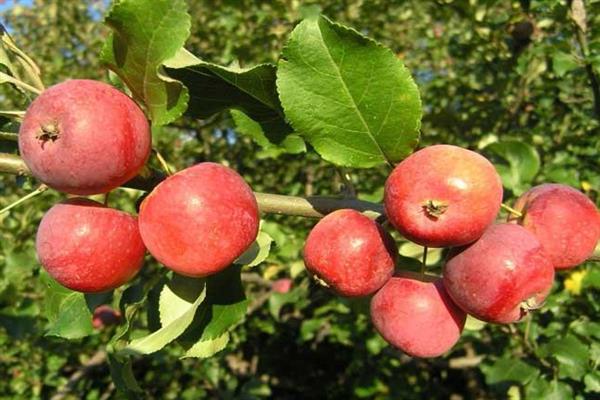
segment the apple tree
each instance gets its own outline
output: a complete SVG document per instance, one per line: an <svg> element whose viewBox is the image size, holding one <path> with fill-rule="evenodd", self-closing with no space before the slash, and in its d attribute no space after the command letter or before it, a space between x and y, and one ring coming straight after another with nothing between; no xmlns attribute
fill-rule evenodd
<svg viewBox="0 0 600 400"><path fill-rule="evenodd" d="M262 398L409 398L432 397L588 398L600 392L598 314L597 242L600 235L598 148L600 43L598 2L537 2L452 1L294 4L286 2L187 2L183 0L123 0L113 1L15 3L4 12L1 49L0 218L1 227L0 342L4 348L2 393L21 398L108 398L116 394L132 398Z"/></svg>

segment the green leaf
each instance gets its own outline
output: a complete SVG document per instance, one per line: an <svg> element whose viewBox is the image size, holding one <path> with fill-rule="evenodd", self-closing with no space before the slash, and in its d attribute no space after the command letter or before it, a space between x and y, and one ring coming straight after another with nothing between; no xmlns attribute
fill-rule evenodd
<svg viewBox="0 0 600 400"><path fill-rule="evenodd" d="M46 336L56 336L68 339L77 339L88 336L93 333L92 316L87 306L86 299L82 293L76 292L63 287L54 281L45 271L41 273L40 278L45 288L45 296L44 309L48 322Z"/></svg>
<svg viewBox="0 0 600 400"><path fill-rule="evenodd" d="M236 109L241 111L249 118L259 125L263 134L271 144L281 145L293 130L285 121L275 87L276 69L274 65L268 64L262 64L245 69L226 67L206 62L196 57L183 48L172 58L166 61L167 71L171 77L185 83L190 93L190 103L186 114L198 118L207 118L219 112L229 109Z"/></svg>
<svg viewBox="0 0 600 400"><path fill-rule="evenodd" d="M600 392L600 372L596 370L592 372L585 375L584 379L585 387L587 392Z"/></svg>
<svg viewBox="0 0 600 400"><path fill-rule="evenodd" d="M163 287L161 294L160 304L162 328L144 337L133 340L122 350L124 354L133 354L137 353L146 354L150 354L162 349L166 345L181 335L189 326L192 322L198 308L205 298L206 292L203 279L197 279L182 277L175 274L173 279Z"/></svg>
<svg viewBox="0 0 600 400"><path fill-rule="evenodd" d="M280 314L281 310L285 305L290 304L294 304L298 302L304 294L301 288L297 287L286 293L279 293L275 292L270 295L269 300L269 310L274 319L279 319Z"/></svg>
<svg viewBox="0 0 600 400"><path fill-rule="evenodd" d="M571 387L566 383L556 380L549 382L541 378L533 381L525 387L526 399L531 400L556 400L573 399L573 393Z"/></svg>
<svg viewBox="0 0 600 400"><path fill-rule="evenodd" d="M260 231L257 238L249 248L236 260L235 259L235 264L244 265L251 267L259 265L261 263L268 257L273 240L266 232Z"/></svg>
<svg viewBox="0 0 600 400"><path fill-rule="evenodd" d="M589 268L586 272L586 273L582 281L582 286L585 288L589 287L594 288L600 288L600 271L596 268Z"/></svg>
<svg viewBox="0 0 600 400"><path fill-rule="evenodd" d="M212 339L202 340L195 343L181 358L187 358L191 357L200 358L206 358L210 357L224 349L229 341L230 337L228 331L220 336Z"/></svg>
<svg viewBox="0 0 600 400"><path fill-rule="evenodd" d="M182 47L190 32L190 17L187 13L187 6L185 0L155 0L150 3L146 0L122 0L115 3L106 16L105 23L113 29L114 33L107 39L101 54L101 60L125 82L135 98L143 103L154 125L165 125L177 119L185 111L189 97L187 90L182 84L166 76L161 66L164 60L172 57Z"/></svg>
<svg viewBox="0 0 600 400"><path fill-rule="evenodd" d="M123 357L113 353L107 352L107 358L112 380L118 390L132 398L138 398L138 395L143 392L136 380L132 370L132 363L130 357Z"/></svg>
<svg viewBox="0 0 600 400"><path fill-rule="evenodd" d="M516 383L525 384L535 378L539 373L536 368L518 359L510 357L505 357L497 360L491 365L486 364L482 365L482 370L486 378L486 382L491 385L501 383L505 383L507 384L512 382Z"/></svg>
<svg viewBox="0 0 600 400"><path fill-rule="evenodd" d="M422 260L424 249L423 247L412 242L405 242L400 246L399 250L399 254L404 257L416 259L420 262ZM428 251L426 263L429 266L437 264L441 260L442 254L443 249L439 248L429 248Z"/></svg>
<svg viewBox="0 0 600 400"><path fill-rule="evenodd" d="M516 195L523 193L540 170L540 158L535 148L529 144L514 140L509 140L505 141L491 143L483 149L499 158L503 162L495 162L495 166L502 179L503 185L512 191Z"/></svg>
<svg viewBox="0 0 600 400"><path fill-rule="evenodd" d="M295 134L289 134L279 143L272 142L270 138L267 137L263 128L260 124L241 111L237 110L232 110L231 115L236 127L236 131L251 138L256 143L261 146L264 150L268 150L273 157L277 157L278 155L283 153L298 154L306 151L306 146L302 138ZM276 135L277 137L281 135Z"/></svg>
<svg viewBox="0 0 600 400"><path fill-rule="evenodd" d="M552 64L553 70L557 77L563 77L567 73L579 67L579 64L576 58L571 54L566 53L561 51L556 51L553 55L552 60Z"/></svg>
<svg viewBox="0 0 600 400"><path fill-rule="evenodd" d="M559 378L571 378L575 380L581 380L588 369L588 362L590 355L589 347L571 334L564 337L555 339L539 347L538 354L542 357L548 357L556 359L559 365Z"/></svg>
<svg viewBox="0 0 600 400"><path fill-rule="evenodd" d="M332 22L324 17L306 19L294 29L284 50L277 74L277 86L285 114L297 132L310 142L323 158L338 165L367 168L387 162L391 164L401 160L412 152L418 141L422 110L418 89L405 65L391 51L354 30Z"/></svg>
<svg viewBox="0 0 600 400"><path fill-rule="evenodd" d="M222 336L228 332L244 318L247 308L247 301L241 281L241 266L233 265L223 271L207 278L206 285L206 299L199 309L193 323L189 327L179 341L189 351L199 342L214 340L213 344L215 349L220 342L215 339L225 340ZM198 344L199 348L203 348L204 344Z"/></svg>

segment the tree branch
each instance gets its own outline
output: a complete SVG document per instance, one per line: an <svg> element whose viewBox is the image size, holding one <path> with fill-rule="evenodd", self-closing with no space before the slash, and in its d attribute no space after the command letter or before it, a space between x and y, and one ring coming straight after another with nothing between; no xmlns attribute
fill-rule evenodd
<svg viewBox="0 0 600 400"><path fill-rule="evenodd" d="M265 213L307 217L312 218L319 218L337 209L350 208L363 212L370 217L376 218L384 213L383 205L352 198L325 197L319 196L299 197L255 192L260 211ZM0 153L0 173L5 173L26 176L32 175L22 159L16 155L4 153ZM141 174L122 186L147 191L149 191L164 179L165 175L158 171L148 171Z"/></svg>

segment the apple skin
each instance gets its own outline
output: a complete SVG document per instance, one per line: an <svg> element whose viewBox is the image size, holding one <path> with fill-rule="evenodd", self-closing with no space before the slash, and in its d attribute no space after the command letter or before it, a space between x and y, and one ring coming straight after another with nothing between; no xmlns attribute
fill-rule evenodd
<svg viewBox="0 0 600 400"><path fill-rule="evenodd" d="M391 277L393 273L397 256L397 249L393 239L381 226L356 210L342 209L328 214L317 223L308 235L304 248L304 260L307 270L315 275L326 283L336 294L347 297L359 297L371 294L384 285Z"/></svg>
<svg viewBox="0 0 600 400"><path fill-rule="evenodd" d="M496 323L511 323L521 320L530 310L540 308L551 289L554 277L554 269L537 238L531 232L518 225L505 223L493 225L485 231L481 238L469 246L461 249L453 249L445 266L443 277L446 290L455 303L466 312L481 320Z"/></svg>
<svg viewBox="0 0 600 400"><path fill-rule="evenodd" d="M151 137L149 125L143 112L130 98L108 84L90 80L68 80L47 89L33 101L27 110L19 131L19 148L21 156L35 177L54 189L71 194L86 195L105 193L121 185L135 176L147 161L151 150Z"/></svg>
<svg viewBox="0 0 600 400"><path fill-rule="evenodd" d="M448 247L465 245L478 239L486 228L493 223L501 205L503 193L501 179L494 167L486 158L472 151L451 145L435 145L419 150L398 164L388 178L385 185L384 203L386 214L392 224L404 237L422 246L435 247Z"/></svg>
<svg viewBox="0 0 600 400"><path fill-rule="evenodd" d="M87 293L103 292L119 287L135 276L141 268L146 250L139 233L138 224L136 218L127 213L106 207L92 200L81 198L72 198L53 206L44 216L38 228L36 239L36 248L39 261L46 270L58 283L72 290Z"/></svg>
<svg viewBox="0 0 600 400"><path fill-rule="evenodd" d="M373 296L371 303L371 319L377 330L388 343L408 354L415 357L437 357L445 353L457 343L466 320L466 315L451 299L447 294L441 279L428 282L406 277L393 277Z"/></svg>
<svg viewBox="0 0 600 400"><path fill-rule="evenodd" d="M572 187L560 184L542 184L531 189L522 195L517 201L514 208L523 214L521 218L509 215L509 221L518 223L533 233L539 240L545 252L556 269L566 269L574 267L584 262L594 251L596 245L600 239L600 214L594 203L585 195Z"/></svg>
<svg viewBox="0 0 600 400"><path fill-rule="evenodd" d="M192 277L203 277L219 272L233 263L256 239L260 221L257 201L251 189L239 174L231 169L216 163L205 162L185 169L169 177L158 185L142 202L139 214L140 231L144 242L152 255L167 267L180 274Z"/></svg>

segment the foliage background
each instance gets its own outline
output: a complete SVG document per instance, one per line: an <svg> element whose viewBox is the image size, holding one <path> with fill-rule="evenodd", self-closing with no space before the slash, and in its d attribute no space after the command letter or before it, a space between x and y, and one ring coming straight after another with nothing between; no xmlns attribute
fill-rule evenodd
<svg viewBox="0 0 600 400"><path fill-rule="evenodd" d="M209 62L247 66L276 60L289 33L303 15L318 9L336 21L349 25L390 47L404 61L419 85L425 110L421 144L451 143L482 151L506 171L507 200L533 184L547 181L566 183L582 190L598 203L600 183L598 152L600 147L598 99L594 99L590 77L600 75L600 1L584 1L588 16L587 49L582 44L567 1L552 0L542 1L445 0L433 1L213 1L189 1L193 32L185 47ZM147 398L408 398L600 398L600 327L598 322L600 277L597 264L587 263L572 272L560 274L548 304L527 322L510 326L470 325L456 347L444 359L414 360L386 346L370 326L365 301L350 301L334 297L313 283L303 271L300 252L304 238L313 221L296 217L267 217L264 228L276 241L268 260L243 276L251 308L244 322L232 332L232 340L224 351L209 359L179 359L180 352L174 347L134 361L133 370ZM105 362L87 369L78 379L71 379L102 348L114 331L114 326L72 343L45 334L47 327L44 308L48 303L33 249L35 231L43 212L62 196L51 191L0 218L0 374L1 398L108 398L117 394ZM181 119L169 127L155 130L156 145L177 170L204 160L228 163L246 177L255 190L293 195L336 194L342 186L338 171L313 153L275 156L235 132L229 113L204 121ZM107 71L98 63L99 53L109 30L100 22L107 5L104 1L37 0L23 4L16 0L0 17L19 46L38 62L47 86L74 77L108 80ZM364 199L379 201L387 169L350 170L356 188ZM1 205L6 205L31 190L32 182L10 176L0 176ZM1 108L24 110L30 100L6 84L0 87ZM111 205L133 212L140 192L120 189L111 198ZM293 278L294 289L286 295L271 292L271 283L278 278ZM0 142L0 151L15 152L14 142ZM158 268L150 259L142 275L149 276ZM515 141L532 146L505 145L487 145ZM148 327L144 318L136 328L144 332ZM542 167L538 169L531 148L538 154ZM405 248L404 256L414 254L414 249Z"/></svg>

